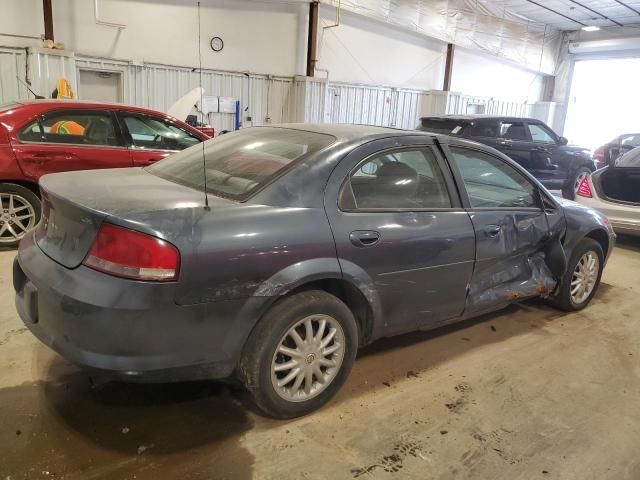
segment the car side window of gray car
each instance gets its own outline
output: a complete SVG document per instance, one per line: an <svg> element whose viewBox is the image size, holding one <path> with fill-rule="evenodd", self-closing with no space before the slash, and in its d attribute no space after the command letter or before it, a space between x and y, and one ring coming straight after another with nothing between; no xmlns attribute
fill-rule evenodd
<svg viewBox="0 0 640 480"><path fill-rule="evenodd" d="M379 153L363 161L352 171L340 197L340 207L347 210L422 210L451 208L452 204L447 188L444 176L432 151L424 147L420 148L410 148Z"/></svg>
<svg viewBox="0 0 640 480"><path fill-rule="evenodd" d="M506 162L494 156L475 150L457 147L451 147L450 149L459 170L469 198L471 208L539 208L535 187L527 178Z"/></svg>

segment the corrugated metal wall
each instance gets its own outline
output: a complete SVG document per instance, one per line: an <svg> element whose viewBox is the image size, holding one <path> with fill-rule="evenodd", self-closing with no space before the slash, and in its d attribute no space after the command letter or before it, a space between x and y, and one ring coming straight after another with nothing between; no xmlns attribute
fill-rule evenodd
<svg viewBox="0 0 640 480"><path fill-rule="evenodd" d="M9 101L28 97L28 90L19 83L18 78L24 79L27 72L26 67L26 49L0 48L0 104Z"/></svg>
<svg viewBox="0 0 640 480"><path fill-rule="evenodd" d="M120 72L123 76L124 103L148 107L161 111L165 111L182 96L194 88L200 86L200 72L190 68L152 64L145 64L141 66L111 60L77 56L76 61L76 69L90 69L115 72ZM207 95L232 97L240 100L244 125L259 125L289 121L289 116L293 79L288 77L275 77L263 75L206 70L202 71L202 85ZM212 114L210 120L217 131L224 129L231 130L234 126L234 116L230 114ZM82 98L81 86L79 86L79 97ZM251 117L251 122L247 122L247 117Z"/></svg>
<svg viewBox="0 0 640 480"><path fill-rule="evenodd" d="M340 83L328 83L325 105L325 121L329 123L350 123L374 125L408 129L415 128L419 115L421 98L425 92L414 90Z"/></svg>
<svg viewBox="0 0 640 480"><path fill-rule="evenodd" d="M436 91L423 91L376 86L341 83L303 77L294 78L207 70L202 72L202 83L206 95L230 96L241 101L243 126L285 122L342 123L368 124L408 129L413 129L421 116L445 114L475 114L525 116L535 113L531 104ZM113 72L122 75L123 102L165 111L179 98L200 84L200 72L190 68L152 64L134 65L124 61L52 53L32 48L28 56L26 49L0 48L0 102L29 98L28 92L18 81L17 77L31 79L33 91L49 97L59 76L65 76L77 90L78 98L82 99L82 85L77 85L78 71L84 69ZM234 116L230 114L211 114L210 120L216 130L233 129Z"/></svg>

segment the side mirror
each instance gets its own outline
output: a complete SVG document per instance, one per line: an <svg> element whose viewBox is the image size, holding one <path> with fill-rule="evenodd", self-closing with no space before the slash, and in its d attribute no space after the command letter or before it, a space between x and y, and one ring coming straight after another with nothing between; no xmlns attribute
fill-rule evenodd
<svg viewBox="0 0 640 480"><path fill-rule="evenodd" d="M567 138L562 136L562 137L559 138L559 144L563 146L568 144L568 140Z"/></svg>

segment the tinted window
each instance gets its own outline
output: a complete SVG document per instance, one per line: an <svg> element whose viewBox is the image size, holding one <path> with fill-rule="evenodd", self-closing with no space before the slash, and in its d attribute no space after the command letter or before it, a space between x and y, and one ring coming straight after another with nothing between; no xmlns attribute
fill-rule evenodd
<svg viewBox="0 0 640 480"><path fill-rule="evenodd" d="M370 158L361 163L351 174L349 179L356 209L410 209L450 208L451 204L444 178L434 155L429 149L405 149L381 154Z"/></svg>
<svg viewBox="0 0 640 480"><path fill-rule="evenodd" d="M469 198L472 207L480 208L501 207L537 207L534 185L527 179L504 161L495 157L478 151L461 148L451 147L453 156L462 176Z"/></svg>
<svg viewBox="0 0 640 480"><path fill-rule="evenodd" d="M522 122L501 122L500 126L499 137L514 140L518 140L523 141L528 139L524 123Z"/></svg>
<svg viewBox="0 0 640 480"><path fill-rule="evenodd" d="M450 135L460 135L467 124L455 119L429 118L421 118L421 124L418 128L419 130Z"/></svg>
<svg viewBox="0 0 640 480"><path fill-rule="evenodd" d="M206 167L207 189L210 193L235 199L245 198L293 163L310 157L336 140L331 136L310 132L280 128L255 127L223 135L207 141L204 145L204 154ZM203 144L198 144L157 163L147 169L150 172L174 182L204 190L203 172Z"/></svg>
<svg viewBox="0 0 640 480"><path fill-rule="evenodd" d="M497 123L482 122L474 125L466 132L468 136L487 137L497 137Z"/></svg>
<svg viewBox="0 0 640 480"><path fill-rule="evenodd" d="M18 134L18 138L24 141L69 144L90 145L115 146L120 144L115 132L114 124L109 113L95 112L53 112L46 115L41 122L35 121L23 128Z"/></svg>
<svg viewBox="0 0 640 480"><path fill-rule="evenodd" d="M199 139L171 123L162 119L148 116L125 114L122 117L131 137L132 142L135 147L146 149L161 150L182 150L196 144L201 143Z"/></svg>
<svg viewBox="0 0 640 480"><path fill-rule="evenodd" d="M541 125L537 124L532 124L528 124L529 131L533 141L537 143L554 144L556 143L556 141L552 134L546 128Z"/></svg>

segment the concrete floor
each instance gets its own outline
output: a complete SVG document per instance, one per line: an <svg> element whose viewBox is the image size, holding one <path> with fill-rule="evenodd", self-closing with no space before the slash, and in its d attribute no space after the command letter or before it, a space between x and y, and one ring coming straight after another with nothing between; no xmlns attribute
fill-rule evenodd
<svg viewBox="0 0 640 480"><path fill-rule="evenodd" d="M22 326L14 310L10 266L15 252L0 252L0 448L0 480L59 478L72 479L395 479L640 479L640 299L638 283L640 268L640 240L622 239L607 267L599 293L589 308L578 314L565 314L533 302L437 332L413 334L379 342L361 352L349 380L334 401L314 415L288 422L266 420L245 407L242 393L225 385L209 382L180 385L141 386L95 381L41 345Z"/></svg>

